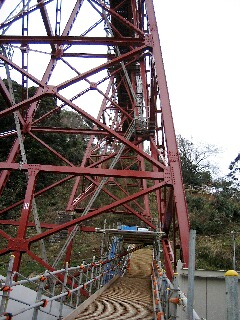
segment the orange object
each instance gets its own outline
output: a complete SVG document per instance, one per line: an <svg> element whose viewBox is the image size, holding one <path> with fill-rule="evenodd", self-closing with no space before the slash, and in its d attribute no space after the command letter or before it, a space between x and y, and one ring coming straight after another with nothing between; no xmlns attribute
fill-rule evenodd
<svg viewBox="0 0 240 320"><path fill-rule="evenodd" d="M177 298L169 298L169 302L176 304L179 304L179 298L175 297Z"/></svg>
<svg viewBox="0 0 240 320"><path fill-rule="evenodd" d="M0 290L4 292L9 292L13 290L11 287L7 286L3 286Z"/></svg>
<svg viewBox="0 0 240 320"><path fill-rule="evenodd" d="M46 307L48 303L48 301L49 300L45 299L40 300L43 302L42 307Z"/></svg>
<svg viewBox="0 0 240 320"><path fill-rule="evenodd" d="M6 316L6 320L11 320L13 316L12 317L12 313L5 313L2 315Z"/></svg>
<svg viewBox="0 0 240 320"><path fill-rule="evenodd" d="M45 276L41 276L40 279L41 282L43 282L47 279L46 278Z"/></svg>
<svg viewBox="0 0 240 320"><path fill-rule="evenodd" d="M164 315L164 313L162 312L158 312L157 315L157 320L161 320Z"/></svg>

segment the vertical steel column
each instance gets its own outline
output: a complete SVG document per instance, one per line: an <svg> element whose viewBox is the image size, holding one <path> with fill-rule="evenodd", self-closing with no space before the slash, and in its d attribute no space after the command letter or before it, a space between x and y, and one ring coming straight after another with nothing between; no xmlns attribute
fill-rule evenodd
<svg viewBox="0 0 240 320"><path fill-rule="evenodd" d="M238 273L234 270L230 270L225 273L226 291L226 298L227 316L226 320L239 320L240 318L239 306L238 301L238 277L239 277Z"/></svg>
<svg viewBox="0 0 240 320"><path fill-rule="evenodd" d="M61 28L61 10L62 0L57 0L56 9L56 18L55 31L55 35L56 35L60 36Z"/></svg>
<svg viewBox="0 0 240 320"><path fill-rule="evenodd" d="M22 3L23 7L22 12L23 12L22 19L22 36L28 36L28 32L29 18L28 14L29 6L29 1L27 0L23 0ZM22 53L22 69L27 72L28 72L28 54L29 48L28 44L24 43L22 43L20 48ZM24 100L28 98L28 78L23 72L22 74L22 100Z"/></svg>
<svg viewBox="0 0 240 320"><path fill-rule="evenodd" d="M174 198L175 198L179 228L180 238L184 263L188 265L189 224L188 217L188 213L182 179L180 161L176 139L172 115L168 90L163 62L162 54L159 37L155 14L152 0L146 0L146 5L153 46L153 53L156 65L156 71L160 93L163 120L165 132L165 136L168 153L168 160L171 172L174 190Z"/></svg>
<svg viewBox="0 0 240 320"><path fill-rule="evenodd" d="M189 257L188 276L188 291L187 296L188 302L187 306L188 318L189 320L193 320L193 312L194 292L194 281L195 261L195 250L196 234L196 230L190 230L190 234L189 253Z"/></svg>
<svg viewBox="0 0 240 320"><path fill-rule="evenodd" d="M33 197L35 188L37 175L39 171L39 166L37 165L29 165L28 176L28 182L23 205L21 213L21 217L20 219L21 223L19 226L16 240L14 240L13 247L16 250L14 254L15 256L14 264L13 269L15 271L19 271L20 264L22 253L27 250L25 243L26 232L30 214L31 213Z"/></svg>

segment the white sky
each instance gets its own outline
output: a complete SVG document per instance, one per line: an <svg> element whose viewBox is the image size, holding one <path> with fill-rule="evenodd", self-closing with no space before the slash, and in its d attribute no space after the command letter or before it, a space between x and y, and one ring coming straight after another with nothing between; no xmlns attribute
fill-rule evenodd
<svg viewBox="0 0 240 320"><path fill-rule="evenodd" d="M176 133L197 143L201 142L215 145L223 151L214 159L223 174L227 174L229 164L237 155L240 150L240 145L238 131L239 127L240 107L240 0L234 0L159 0L154 0L155 9L162 50L171 103Z"/></svg>

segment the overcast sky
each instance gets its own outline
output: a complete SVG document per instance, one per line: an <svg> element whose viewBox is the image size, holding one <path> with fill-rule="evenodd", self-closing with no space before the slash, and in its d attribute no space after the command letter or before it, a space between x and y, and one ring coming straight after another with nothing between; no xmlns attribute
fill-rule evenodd
<svg viewBox="0 0 240 320"><path fill-rule="evenodd" d="M203 0L199 1L187 0L154 0L155 10L163 55L176 133L193 141L216 145L222 152L215 159L223 174L227 174L229 164L237 155L240 150L239 132L238 134L240 115L240 0Z"/></svg>

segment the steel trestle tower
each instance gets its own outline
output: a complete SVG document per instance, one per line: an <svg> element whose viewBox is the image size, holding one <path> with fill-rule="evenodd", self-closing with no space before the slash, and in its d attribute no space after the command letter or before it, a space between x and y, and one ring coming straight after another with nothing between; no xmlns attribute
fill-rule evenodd
<svg viewBox="0 0 240 320"><path fill-rule="evenodd" d="M189 224L180 164L155 14L152 0L82 0L74 1L44 0L30 1L26 0L15 6L13 1L0 1L1 15L0 57L1 69L0 92L4 102L0 110L1 131L0 143L10 147L1 164L0 188L3 200L1 204L0 233L3 240L0 249L0 255L15 253L15 270L19 269L24 254L52 271L57 263L50 262L45 240L63 230L68 230L69 237L63 248L58 249L65 260L70 260L74 237L79 230L87 232L95 229L88 225L89 220L95 222L97 216L111 217L135 217L141 225L163 231L162 244L165 267L170 278L173 273L173 259L180 258L188 265ZM67 183L69 194L63 212L72 218L59 223L39 212L40 200L49 192ZM73 153L60 151L50 142L61 136L66 136L68 141L84 141L86 145L85 153L80 164L74 158ZM23 198L17 202L5 203L3 198L9 183L19 175L26 174L26 186ZM50 162L41 160L28 163L29 142L37 144L42 151L54 155ZM59 120L59 112L70 109L76 116L76 121ZM53 179L43 186L39 184L39 177L50 175ZM17 97L14 88L16 82L22 85L22 95ZM51 107L43 108L45 100L54 102ZM41 247L41 258L36 252L36 243ZM31 87L36 87L32 94Z"/></svg>

